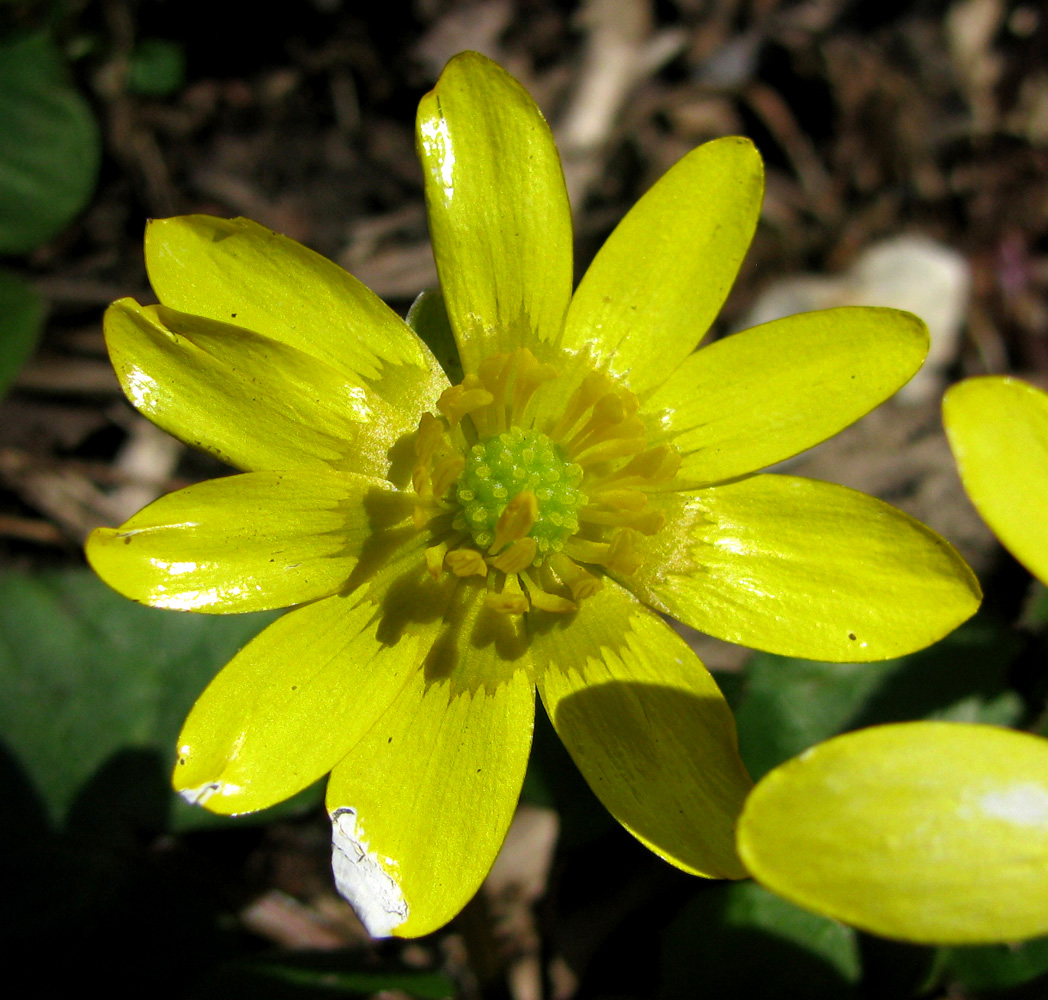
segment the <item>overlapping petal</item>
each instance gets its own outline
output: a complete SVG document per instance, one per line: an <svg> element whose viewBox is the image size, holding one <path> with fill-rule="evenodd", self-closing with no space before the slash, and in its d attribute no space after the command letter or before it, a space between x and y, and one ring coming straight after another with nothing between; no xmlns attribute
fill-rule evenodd
<svg viewBox="0 0 1048 1000"><path fill-rule="evenodd" d="M1028 734L988 726L935 722L921 722L875 727L831 739L765 775L747 801L738 830L739 852L753 876L767 887L802 906L881 935L934 944L1006 942L1048 933L1048 741Z"/></svg>
<svg viewBox="0 0 1048 1000"><path fill-rule="evenodd" d="M347 596L333 596L287 613L257 636L216 677L195 704L179 736L174 785L186 797L225 815L249 812L279 802L326 774L366 733L413 675L440 631L453 587L448 581L435 581L425 572L419 551L384 568Z"/></svg>
<svg viewBox="0 0 1048 1000"><path fill-rule="evenodd" d="M175 310L246 328L323 361L352 386L364 384L394 407L412 409L419 398L435 399L447 383L427 348L386 304L341 267L292 240L245 219L226 220L197 215L152 221L146 232L146 262L151 284L161 302Z"/></svg>
<svg viewBox="0 0 1048 1000"><path fill-rule="evenodd" d="M434 89L419 102L416 140L423 169L430 230L441 286L465 371L475 372L481 359L490 354L528 346L540 354L540 343L554 340L560 332L572 287L572 236L570 211L559 156L547 124L525 89L499 66L477 53L465 52L450 61Z"/></svg>
<svg viewBox="0 0 1048 1000"><path fill-rule="evenodd" d="M526 662L519 622L486 609L473 588L462 587L429 654L384 716L334 769L328 786L327 803L333 822L334 865L338 886L373 935L418 936L432 931L451 919L471 899L492 866L515 810L529 754L534 715L534 683Z"/></svg>
<svg viewBox="0 0 1048 1000"><path fill-rule="evenodd" d="M783 475L759 475L691 493L653 495L652 500L665 514L669 523L646 544L642 567L625 581L644 601L701 631L726 640L785 655L841 662L869 661L902 655L933 643L973 614L981 597L977 581L963 560L944 539L897 509L864 494L831 484Z"/></svg>
<svg viewBox="0 0 1048 1000"><path fill-rule="evenodd" d="M398 438L415 428L409 414L391 407L364 386L348 384L336 370L312 356L251 331L162 307L143 307L128 298L113 304L106 313L105 332L111 359L128 399L150 420L187 443L203 449L244 470L320 468L352 462L352 470L370 475L386 475L390 467L390 452Z"/></svg>
<svg viewBox="0 0 1048 1000"><path fill-rule="evenodd" d="M654 443L670 440L683 457L680 479L688 483L707 484L750 473L790 457L829 438L873 409L905 384L919 368L928 350L928 332L922 321L907 312L882 308L839 308L787 317L726 337L693 354L641 405Z"/></svg>
<svg viewBox="0 0 1048 1000"><path fill-rule="evenodd" d="M636 394L659 385L699 343L721 308L749 246L759 215L763 189L762 161L749 139L730 137L706 143L685 156L650 189L617 226L588 269L570 304L562 344L570 352L592 352L595 365L617 376Z"/></svg>
<svg viewBox="0 0 1048 1000"><path fill-rule="evenodd" d="M739 878L745 875L734 850L734 825L751 782L739 757L734 719L715 682L688 646L671 628L610 580L599 593L584 600L571 620L542 613L531 616L531 653L543 702L557 731L588 783L612 814L650 849L688 872L719 878Z"/></svg>
<svg viewBox="0 0 1048 1000"><path fill-rule="evenodd" d="M91 535L85 550L94 570L115 589L134 600L157 607L215 613L244 612L285 607L328 596L346 586L363 553L373 554L381 538L388 554L417 536L410 526L395 529L411 516L411 501L383 480L346 473L298 470L294 472L258 472L207 481L160 498L116 529L100 528Z"/></svg>
<svg viewBox="0 0 1048 1000"><path fill-rule="evenodd" d="M966 490L977 509L1010 552L1041 580L1048 583L1048 395L1023 381L1004 377L985 377L966 380L949 389L943 400L944 425Z"/></svg>

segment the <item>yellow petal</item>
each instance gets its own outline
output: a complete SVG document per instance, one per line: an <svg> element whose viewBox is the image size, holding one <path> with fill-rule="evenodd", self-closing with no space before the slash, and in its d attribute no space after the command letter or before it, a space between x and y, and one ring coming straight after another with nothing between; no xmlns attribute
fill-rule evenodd
<svg viewBox="0 0 1048 1000"><path fill-rule="evenodd" d="M734 825L751 782L738 755L734 719L714 680L688 646L671 628L608 579L600 592L581 601L579 611L570 617L531 613L531 653L543 702L556 729L588 783L610 812L638 839L663 858L691 873L720 878L739 878L745 875L734 850Z"/></svg>
<svg viewBox="0 0 1048 1000"><path fill-rule="evenodd" d="M1048 394L1014 378L985 377L967 380L951 388L944 397L943 412L946 431L966 490L979 512L1012 554L1043 582L1048 583Z"/></svg>
<svg viewBox="0 0 1048 1000"><path fill-rule="evenodd" d="M333 596L285 614L246 646L215 678L195 704L180 734L173 784L184 797L220 814L237 814L264 808L292 795L329 771L366 733L417 670L440 627L453 583L435 581L425 572L421 551L406 560L348 596Z"/></svg>
<svg viewBox="0 0 1048 1000"><path fill-rule="evenodd" d="M925 526L879 500L833 484L779 475L760 475L690 493L651 495L652 504L664 513L668 523L655 537L637 540L645 561L627 583L643 601L706 633L741 644L789 656L844 662L856 662L890 658L920 649L941 638L974 613L982 596L972 571L948 543Z"/></svg>
<svg viewBox="0 0 1048 1000"><path fill-rule="evenodd" d="M928 334L923 322L909 313L885 308L840 308L792 316L726 337L689 356L643 405L641 411L653 429L652 444L670 439L684 457L679 478L690 483L711 483L752 472L792 456L836 434L888 398L912 377L928 352Z"/></svg>
<svg viewBox="0 0 1048 1000"><path fill-rule="evenodd" d="M474 373L484 356L557 339L572 290L572 237L570 212L559 157L547 124L526 90L497 64L474 52L464 52L450 60L433 90L420 101L417 123L417 144L423 170L430 229L441 286L465 371Z"/></svg>
<svg viewBox="0 0 1048 1000"><path fill-rule="evenodd" d="M398 533L392 528L412 516L411 499L381 480L348 474L299 470L293 473L273 472L250 473L201 483L160 498L117 529L99 528L89 537L86 552L94 571L113 588L135 601L157 607L215 613L243 612L285 607L327 596L347 586L367 542L372 550L382 538L389 551L416 535L410 525Z"/></svg>
<svg viewBox="0 0 1048 1000"><path fill-rule="evenodd" d="M348 385L337 371L312 356L252 332L160 307L143 307L128 298L113 304L105 314L105 334L112 362L128 398L137 409L163 429L241 469L289 469L338 465L369 475L386 476L390 467L389 450L400 436L413 431L418 417L396 411L365 387Z"/></svg>
<svg viewBox="0 0 1048 1000"><path fill-rule="evenodd" d="M327 803L333 824L333 863L337 884L373 936L420 936L444 925L470 900L491 868L513 815L527 763L534 718L534 686L523 656L525 650L514 619L485 608L481 589L463 583L448 622L427 657L394 704L334 770L328 786Z"/></svg>
<svg viewBox="0 0 1048 1000"><path fill-rule="evenodd" d="M591 264L571 302L562 344L570 351L592 351L597 365L621 377L636 394L660 384L698 344L719 312L750 243L758 219L763 192L763 166L750 140L733 136L706 143L685 156L652 187L619 224Z"/></svg>
<svg viewBox="0 0 1048 1000"><path fill-rule="evenodd" d="M161 303L176 310L243 327L319 359L354 386L363 382L388 403L413 410L418 397L435 400L448 385L432 355L397 315L376 296L341 267L293 241L246 219L228 220L198 215L152 221L146 231L146 263L151 283Z"/></svg>
<svg viewBox="0 0 1048 1000"><path fill-rule="evenodd" d="M755 788L743 811L738 834L740 854L755 878L767 887L801 906L882 935L931 944L1006 942L1048 933L1048 741L1031 735L988 726L937 722L919 722L876 727L837 737L770 772Z"/></svg>

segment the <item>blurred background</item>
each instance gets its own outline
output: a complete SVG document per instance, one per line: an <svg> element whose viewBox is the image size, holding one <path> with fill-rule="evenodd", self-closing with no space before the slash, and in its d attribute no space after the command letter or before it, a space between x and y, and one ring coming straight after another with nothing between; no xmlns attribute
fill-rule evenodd
<svg viewBox="0 0 1048 1000"><path fill-rule="evenodd" d="M331 0L274 0L263 10L212 0L4 0L0 5L0 807L0 918L15 964L41 949L55 961L31 973L52 982L166 996L563 998L628 997L1046 997L1048 939L1013 947L930 949L882 941L795 909L752 884L706 884L669 868L621 831L591 795L541 716L523 802L501 859L478 897L448 929L418 942L372 942L333 888L321 787L261 815L226 821L177 802L166 784L179 723L205 683L272 615L220 619L144 609L111 593L86 570L80 545L94 526L119 523L160 494L230 470L158 432L125 403L105 354L100 315L116 297L153 301L141 257L145 220L189 212L248 216L340 262L403 314L419 291L436 283L413 137L415 106L453 53L472 48L496 59L526 85L558 137L575 215L576 279L621 216L677 158L708 138L741 133L755 140L769 170L762 222L713 337L781 315L846 303L895 305L921 314L934 335L930 364L898 397L834 440L790 462L790 472L852 485L899 505L947 536L981 574L988 600L978 618L928 652L865 667L789 661L688 635L736 708L743 755L754 777L823 738L864 724L914 718L951 718L1021 726L1045 733L1048 599L997 545L963 496L940 426L941 391L963 375L1010 371L1048 388L1048 12L1035 0L388 0L376 6Z"/></svg>

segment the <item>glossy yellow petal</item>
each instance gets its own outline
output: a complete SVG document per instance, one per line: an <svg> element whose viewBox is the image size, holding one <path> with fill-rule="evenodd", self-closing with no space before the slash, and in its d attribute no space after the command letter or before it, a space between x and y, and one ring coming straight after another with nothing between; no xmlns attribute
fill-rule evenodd
<svg viewBox="0 0 1048 1000"><path fill-rule="evenodd" d="M1048 584L1048 395L1023 381L1004 377L984 377L967 380L951 388L944 397L943 412L947 434L966 490L977 509L1010 552L1036 576Z"/></svg>
<svg viewBox="0 0 1048 1000"><path fill-rule="evenodd" d="M975 576L952 547L930 529L875 498L832 484L781 475L760 475L690 493L653 495L652 500L667 516L667 524L656 536L638 543L645 562L626 582L642 600L701 631L737 643L785 655L839 662L858 662L896 657L924 647L944 636L976 611L981 595Z"/></svg>
<svg viewBox="0 0 1048 1000"><path fill-rule="evenodd" d="M333 824L333 863L337 885L373 936L420 936L438 928L456 915L476 892L495 859L513 815L527 763L534 718L534 688L519 631L518 620L486 609L476 588L463 583L443 629L424 662L393 705L333 771L326 800Z"/></svg>
<svg viewBox="0 0 1048 1000"><path fill-rule="evenodd" d="M572 237L570 212L559 157L547 124L526 90L499 66L477 53L465 52L450 60L435 87L418 105L417 146L423 169L430 228L440 281L464 370L473 373L486 355L555 340L560 333L572 286Z"/></svg>
<svg viewBox="0 0 1048 1000"><path fill-rule="evenodd" d="M660 384L699 343L721 308L754 234L763 194L763 162L749 139L730 137L706 143L685 156L652 187L619 224L595 258L572 299L562 343L569 351L591 351L597 365L620 377L637 394Z"/></svg>
<svg viewBox="0 0 1048 1000"><path fill-rule="evenodd" d="M86 554L95 572L112 587L133 600L156 607L215 613L242 612L285 607L327 596L345 587L369 539L398 536L393 528L412 516L412 498L395 491L386 481L350 474L299 470L295 472L257 472L205 482L162 497L117 529L99 528L88 539ZM404 542L416 534L408 525L398 535Z"/></svg>
<svg viewBox="0 0 1048 1000"><path fill-rule="evenodd" d="M349 385L336 370L309 355L255 333L162 307L143 307L126 298L107 309L104 325L110 357L126 394L135 407L157 425L191 445L205 449L230 464L246 470L345 467L364 474L386 476L390 467L389 451L400 436L413 431L418 418L395 410L365 387Z"/></svg>
<svg viewBox="0 0 1048 1000"><path fill-rule="evenodd" d="M246 328L323 361L351 385L366 384L383 399L396 406L412 409L419 398L434 399L448 385L432 355L397 315L376 296L342 268L292 240L245 219L228 220L196 215L152 221L147 228L145 247L149 278L160 301L173 309Z"/></svg>
<svg viewBox="0 0 1048 1000"><path fill-rule="evenodd" d="M590 786L613 815L652 851L686 871L711 877L738 878L745 875L734 850L734 825L751 782L739 757L734 719L714 680L684 641L666 624L608 579L600 592L584 599L572 617L534 612L529 616L532 657L543 702L557 731Z"/></svg>
<svg viewBox="0 0 1048 1000"><path fill-rule="evenodd" d="M439 630L454 581L435 581L426 573L420 550L410 560L406 558L348 596L333 596L287 613L261 633L220 672L196 702L178 739L178 759L173 778L175 788L187 799L222 814L237 814L263 808L285 799L324 775L364 736L414 674Z"/></svg>
<svg viewBox="0 0 1048 1000"><path fill-rule="evenodd" d="M778 767L760 781L745 805L738 832L740 854L755 878L771 890L804 907L881 935L930 944L961 944L1007 942L1048 933L1048 741L1031 735L988 726L937 722L920 722L876 727L837 737Z"/></svg>
<svg viewBox="0 0 1048 1000"><path fill-rule="evenodd" d="M683 456L680 478L688 483L707 484L753 472L812 447L860 418L898 390L919 368L928 350L928 333L921 319L903 311L879 308L841 308L791 316L724 338L691 355L642 405L641 412L653 429L652 444L670 439Z"/></svg>

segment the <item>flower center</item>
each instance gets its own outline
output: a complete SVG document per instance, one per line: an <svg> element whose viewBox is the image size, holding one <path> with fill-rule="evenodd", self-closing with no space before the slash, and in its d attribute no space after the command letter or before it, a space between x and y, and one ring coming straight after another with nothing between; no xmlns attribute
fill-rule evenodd
<svg viewBox="0 0 1048 1000"><path fill-rule="evenodd" d="M461 510L461 523L455 518L455 526L467 530L478 547L487 548L494 543L499 520L509 503L522 493L529 492L535 497L535 520L527 534L537 545L536 563L548 554L562 550L565 540L579 530L578 512L585 499L578 488L584 475L581 467L564 459L560 448L541 432L514 427L472 447L465 458L465 466L455 485L455 494Z"/></svg>
<svg viewBox="0 0 1048 1000"><path fill-rule="evenodd" d="M659 532L664 517L650 505L648 493L660 489L676 475L681 457L665 444L649 448L636 397L610 377L593 371L565 398L554 419L541 426L529 407L536 388L557 376L556 368L539 362L527 348L488 357L460 383L447 389L437 402L438 415L422 413L415 441L416 462L412 477L417 498L413 523L433 539L424 552L428 570L435 578L447 571L461 578L485 577L485 604L501 613L520 614L532 608L561 613L577 611L578 602L602 589L601 570L629 577L641 565L639 539Z"/></svg>

